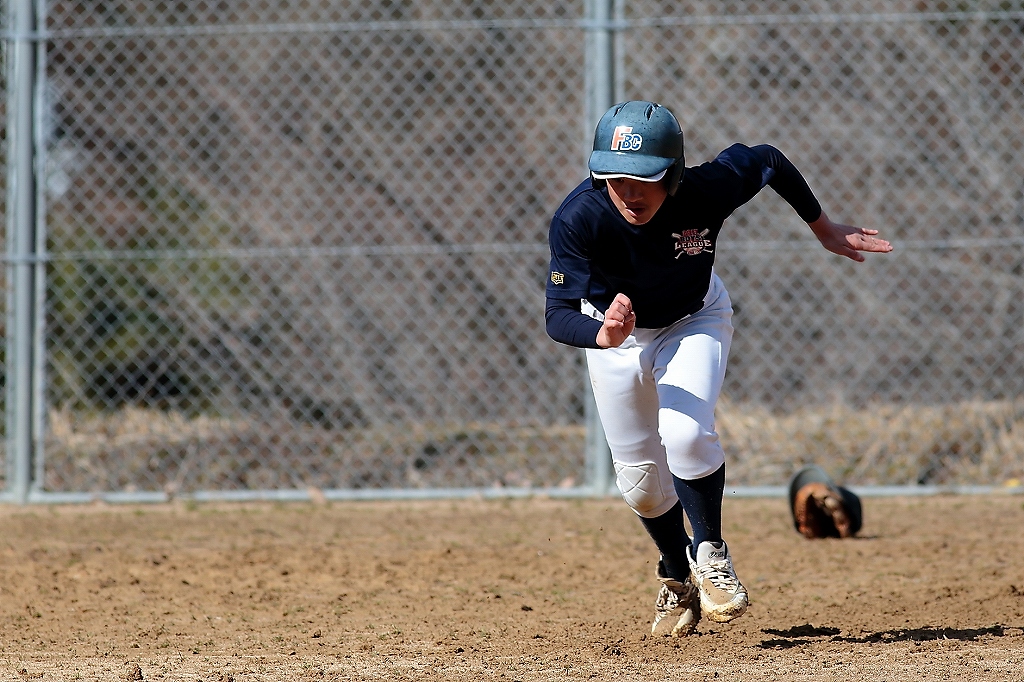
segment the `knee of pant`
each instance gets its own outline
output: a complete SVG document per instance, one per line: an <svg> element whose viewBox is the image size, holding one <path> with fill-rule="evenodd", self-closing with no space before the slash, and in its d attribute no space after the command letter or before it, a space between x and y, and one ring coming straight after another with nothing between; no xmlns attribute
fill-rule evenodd
<svg viewBox="0 0 1024 682"><path fill-rule="evenodd" d="M664 492L657 467L652 461L643 464L627 465L615 463L616 477L616 484L625 502L640 516L648 517L652 514L662 513L667 503L675 504L675 500Z"/></svg>
<svg viewBox="0 0 1024 682"><path fill-rule="evenodd" d="M694 422L692 429L675 430L671 436L663 435L663 441L668 454L668 463L673 474L682 478L699 478L717 469L725 460L724 453L721 447L717 433L700 429Z"/></svg>
<svg viewBox="0 0 1024 682"><path fill-rule="evenodd" d="M660 429L662 440L670 459L674 457L680 457L687 459L700 453L706 447L709 440L714 440L713 435L702 429L698 423L689 419L676 419L666 428Z"/></svg>
<svg viewBox="0 0 1024 682"><path fill-rule="evenodd" d="M696 421L689 419L678 419L660 429L660 433L665 448L668 453L669 461L675 459L703 461L716 458L720 449L719 438L715 431L704 428Z"/></svg>

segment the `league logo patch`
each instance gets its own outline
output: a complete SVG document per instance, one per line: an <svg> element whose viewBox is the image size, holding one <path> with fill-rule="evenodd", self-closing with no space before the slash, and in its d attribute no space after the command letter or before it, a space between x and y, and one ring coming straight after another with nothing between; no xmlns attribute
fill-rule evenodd
<svg viewBox="0 0 1024 682"><path fill-rule="evenodd" d="M552 283L556 285L560 285L564 283L564 274L562 273L552 271L550 278Z"/></svg>
<svg viewBox="0 0 1024 682"><path fill-rule="evenodd" d="M641 149L643 138L639 133L632 133L632 126L616 126L613 131L610 149L613 151L637 151Z"/></svg>
<svg viewBox="0 0 1024 682"><path fill-rule="evenodd" d="M709 233L708 228L698 232L695 228L691 230L686 230L681 233L673 233L671 236L676 240L674 245L675 257L677 260L683 255L694 256L703 253L713 253L712 245L711 241L706 238Z"/></svg>

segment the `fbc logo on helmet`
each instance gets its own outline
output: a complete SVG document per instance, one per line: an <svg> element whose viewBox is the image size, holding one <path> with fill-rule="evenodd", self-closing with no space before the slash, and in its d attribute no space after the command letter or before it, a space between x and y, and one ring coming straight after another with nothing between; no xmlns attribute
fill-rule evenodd
<svg viewBox="0 0 1024 682"><path fill-rule="evenodd" d="M612 151L637 151L641 149L643 138L639 133L632 133L632 126L616 126L614 129L610 147Z"/></svg>

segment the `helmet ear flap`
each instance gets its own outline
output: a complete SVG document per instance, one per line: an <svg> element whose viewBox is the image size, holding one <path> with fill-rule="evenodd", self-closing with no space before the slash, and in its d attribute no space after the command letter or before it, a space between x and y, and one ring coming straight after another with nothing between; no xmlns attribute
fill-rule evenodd
<svg viewBox="0 0 1024 682"><path fill-rule="evenodd" d="M669 196L674 196L681 182L684 171L684 166L683 159L681 158L669 168L663 180L667 192Z"/></svg>

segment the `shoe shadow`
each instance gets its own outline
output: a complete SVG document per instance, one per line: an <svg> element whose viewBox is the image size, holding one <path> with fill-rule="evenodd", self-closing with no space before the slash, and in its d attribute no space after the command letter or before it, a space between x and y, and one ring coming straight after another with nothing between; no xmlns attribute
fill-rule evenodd
<svg viewBox="0 0 1024 682"><path fill-rule="evenodd" d="M758 646L764 649L784 649L805 645L827 637L828 641L858 644L869 643L888 643L910 641L918 642L936 640L976 641L979 637L988 636L1002 637L1006 635L1006 629L1021 630L1020 628L997 625L980 628L943 628L931 627L887 630L858 636L842 636L838 628L816 627L807 623L784 630L762 629L763 633L775 636L761 642Z"/></svg>

